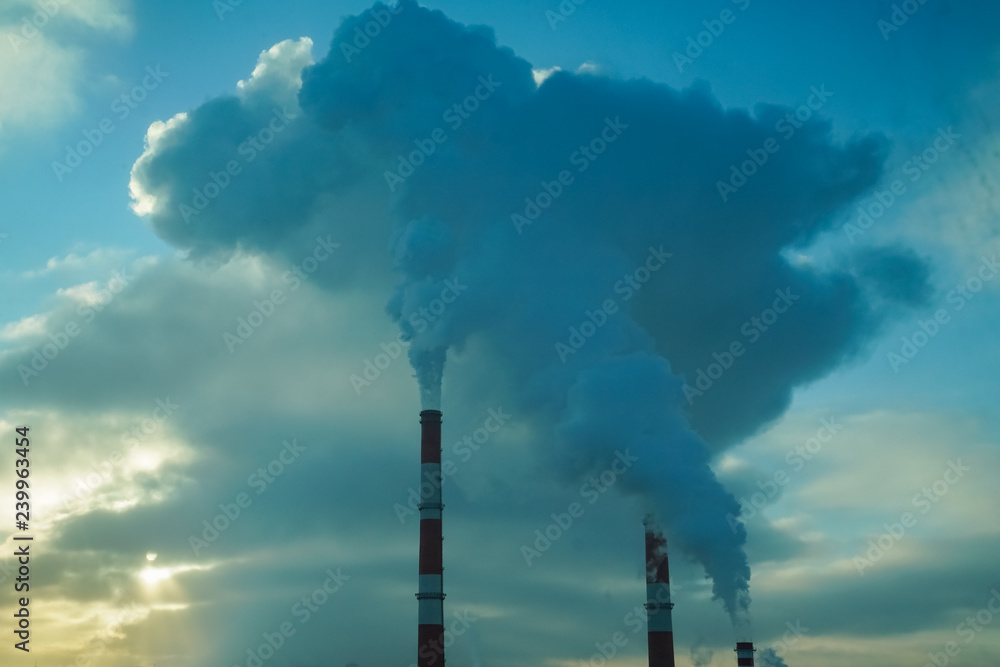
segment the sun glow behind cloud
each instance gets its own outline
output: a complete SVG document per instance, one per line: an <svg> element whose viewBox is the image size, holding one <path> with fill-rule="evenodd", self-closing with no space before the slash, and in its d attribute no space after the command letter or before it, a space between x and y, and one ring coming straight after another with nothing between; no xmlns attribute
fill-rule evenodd
<svg viewBox="0 0 1000 667"><path fill-rule="evenodd" d="M196 571L205 571L210 570L214 567L210 565L197 565L185 564L183 565L159 567L148 566L139 571L138 575L147 586L154 586L161 582L168 580L176 575L187 572Z"/></svg>

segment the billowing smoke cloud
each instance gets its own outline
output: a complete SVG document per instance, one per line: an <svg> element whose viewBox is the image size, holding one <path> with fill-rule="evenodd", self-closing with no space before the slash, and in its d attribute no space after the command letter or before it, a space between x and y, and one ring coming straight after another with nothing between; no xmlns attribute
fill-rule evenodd
<svg viewBox="0 0 1000 667"><path fill-rule="evenodd" d="M692 645L690 652L691 660L694 667L706 667L711 664L714 653L701 638Z"/></svg>
<svg viewBox="0 0 1000 667"><path fill-rule="evenodd" d="M787 663L779 656L773 648L767 648L758 652L755 662L763 667L788 667Z"/></svg>
<svg viewBox="0 0 1000 667"><path fill-rule="evenodd" d="M462 26L409 0L344 20L325 59L311 66L308 40L281 43L266 53L237 96L214 100L150 130L147 149L132 171L135 205L160 236L196 257L245 251L299 262L321 236L343 244L343 260L313 278L332 290L364 289L383 296L407 339L426 407L437 406L445 357L471 349L493 363L493 379L549 442L552 467L570 479L602 472L621 455L636 459L619 484L644 496L676 548L702 564L726 610L738 621L749 603L745 532L724 519L739 509L709 468L713 451L746 437L783 413L795 387L817 379L860 351L888 315L923 295L926 271L920 260L899 249L878 249L890 272L828 251L819 260L809 251L833 225L838 211L878 182L885 146L876 136L833 145L825 122L808 122L724 201L717 186L770 139L785 109L762 105L754 114L723 109L704 85L680 92L655 82L556 72L537 85L530 64L498 45L490 28Z"/></svg>

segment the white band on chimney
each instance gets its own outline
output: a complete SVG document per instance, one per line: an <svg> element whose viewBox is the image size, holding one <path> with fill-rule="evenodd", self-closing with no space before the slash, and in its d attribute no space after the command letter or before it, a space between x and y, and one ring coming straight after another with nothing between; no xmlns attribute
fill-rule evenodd
<svg viewBox="0 0 1000 667"><path fill-rule="evenodd" d="M440 463L421 463L421 480L419 492L422 502L432 504L441 504L441 486L442 482L441 467Z"/></svg>
<svg viewBox="0 0 1000 667"><path fill-rule="evenodd" d="M664 609L657 612L650 610L648 612L647 628L648 632L672 632L672 616L669 610Z"/></svg>
<svg viewBox="0 0 1000 667"><path fill-rule="evenodd" d="M442 599L432 597L430 598L418 598L418 625L443 625L443 608Z"/></svg>
<svg viewBox="0 0 1000 667"><path fill-rule="evenodd" d="M658 604L665 605L671 603L670 594L670 585L667 583L647 583L646 587L647 595L647 602L654 602Z"/></svg>
<svg viewBox="0 0 1000 667"><path fill-rule="evenodd" d="M661 583L647 584L647 601L646 606L648 619L647 624L649 632L672 632L672 617L669 584Z"/></svg>
<svg viewBox="0 0 1000 667"><path fill-rule="evenodd" d="M443 590L442 575L438 574L421 574L419 577L419 593L441 593Z"/></svg>

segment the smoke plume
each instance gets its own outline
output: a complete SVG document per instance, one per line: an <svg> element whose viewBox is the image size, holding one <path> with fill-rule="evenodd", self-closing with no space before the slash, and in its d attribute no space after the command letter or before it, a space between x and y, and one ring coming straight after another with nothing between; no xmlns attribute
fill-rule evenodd
<svg viewBox="0 0 1000 667"><path fill-rule="evenodd" d="M694 667L706 667L711 664L713 658L714 652L704 643L703 639L700 639L691 646L690 652L691 660Z"/></svg>
<svg viewBox="0 0 1000 667"><path fill-rule="evenodd" d="M655 520L652 515L647 515L645 522L647 527L646 550L646 583L654 583L664 581L669 581L667 545L667 541L655 524ZM649 532L649 527L653 527L653 532Z"/></svg>
<svg viewBox="0 0 1000 667"><path fill-rule="evenodd" d="M767 648L758 652L755 662L763 667L788 667L787 663L779 656L778 656L774 648Z"/></svg>
<svg viewBox="0 0 1000 667"><path fill-rule="evenodd" d="M553 470L571 480L605 470L621 452L637 460L619 484L647 499L676 549L702 565L725 608L738 624L750 601L744 529L725 521L740 510L709 467L714 453L781 416L795 387L815 380L857 354L890 314L918 299L927 275L923 264L904 249L880 249L893 271L858 271L858 264L832 251L815 260L809 250L831 230L838 212L879 181L885 140L870 136L835 145L826 122L809 121L736 192L723 199L716 185L768 139L787 110L763 104L753 113L724 109L703 84L681 92L648 80L622 80L585 73L556 72L538 84L529 63L497 44L489 27L461 25L407 0L344 19L324 60L312 64L309 39L284 42L263 53L253 76L234 96L217 99L150 129L147 148L131 172L134 205L161 237L196 257L249 252L297 263L320 238L333 238L346 250L314 279L330 291L363 290L384 301L408 341L425 408L439 406L444 358L474 353L540 434ZM223 187L208 188L232 159L242 168ZM245 159L248 136L259 139L253 162ZM359 39L374 21L378 35Z"/></svg>

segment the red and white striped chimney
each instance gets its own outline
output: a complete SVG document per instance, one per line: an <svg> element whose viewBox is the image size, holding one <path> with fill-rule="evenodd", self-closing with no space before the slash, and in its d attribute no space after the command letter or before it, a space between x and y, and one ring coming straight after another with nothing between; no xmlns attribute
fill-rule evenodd
<svg viewBox="0 0 1000 667"><path fill-rule="evenodd" d="M737 664L741 667L754 667L754 655L755 649L752 642L737 642L735 651L736 651L738 660Z"/></svg>
<svg viewBox="0 0 1000 667"><path fill-rule="evenodd" d="M437 410L424 410L420 413L421 421L421 489L427 480L434 489L426 496L422 492L420 505L419 591L416 595L418 602L418 667L440 667L444 665L443 573L442 533L441 470L441 429L442 413Z"/></svg>
<svg viewBox="0 0 1000 667"><path fill-rule="evenodd" d="M672 629L672 609L674 605L670 600L669 571L665 538L659 530L652 516L648 515L645 520L646 585L647 603L648 655L649 667L675 667Z"/></svg>

